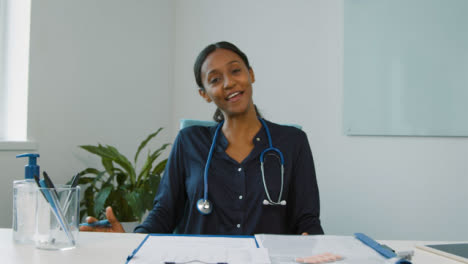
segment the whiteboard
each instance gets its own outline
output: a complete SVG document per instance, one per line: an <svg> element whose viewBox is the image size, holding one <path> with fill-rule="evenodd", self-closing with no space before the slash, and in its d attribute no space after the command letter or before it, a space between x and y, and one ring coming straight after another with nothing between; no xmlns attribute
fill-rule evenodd
<svg viewBox="0 0 468 264"><path fill-rule="evenodd" d="M344 94L343 121L344 133L348 135L398 135L421 136L468 136L468 0L344 0Z"/></svg>

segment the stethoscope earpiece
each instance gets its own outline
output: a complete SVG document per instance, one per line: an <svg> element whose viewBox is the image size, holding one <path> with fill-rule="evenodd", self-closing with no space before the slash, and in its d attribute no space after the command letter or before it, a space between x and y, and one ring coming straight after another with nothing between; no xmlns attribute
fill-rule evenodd
<svg viewBox="0 0 468 264"><path fill-rule="evenodd" d="M269 201L265 199L264 201L263 199L263 205L280 205L285 206L287 204L286 200L283 200L278 203L279 202L275 202Z"/></svg>

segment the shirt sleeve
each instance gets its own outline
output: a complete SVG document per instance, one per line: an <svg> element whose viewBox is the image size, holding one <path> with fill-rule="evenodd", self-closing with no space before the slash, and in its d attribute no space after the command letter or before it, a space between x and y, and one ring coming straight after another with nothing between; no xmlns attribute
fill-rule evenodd
<svg viewBox="0 0 468 264"><path fill-rule="evenodd" d="M134 232L139 233L172 233L183 214L183 210L186 200L184 178L184 168L182 160L182 135L179 133L171 150L166 167L153 203L153 208L149 213L144 222L135 228Z"/></svg>
<svg viewBox="0 0 468 264"><path fill-rule="evenodd" d="M289 201L291 206L288 206L290 211L292 229L295 233L299 234L306 232L309 234L324 234L320 221L320 205L319 194L315 171L314 163L311 151L307 137L305 133L301 131L302 140L300 140L301 144L298 146L299 150L293 165L292 189L290 190Z"/></svg>

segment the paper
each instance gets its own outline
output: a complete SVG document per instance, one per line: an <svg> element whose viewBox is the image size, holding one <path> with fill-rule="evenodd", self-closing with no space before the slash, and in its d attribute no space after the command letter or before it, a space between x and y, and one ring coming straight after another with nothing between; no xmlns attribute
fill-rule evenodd
<svg viewBox="0 0 468 264"><path fill-rule="evenodd" d="M194 263L210 263L225 262L231 264L243 264L247 263L260 264L271 264L267 248L258 248L254 238L245 238L198 236L169 236L149 235L145 241L128 263L134 264L174 262L179 263L187 262Z"/></svg>
<svg viewBox="0 0 468 264"><path fill-rule="evenodd" d="M297 264L294 260L297 258L305 257L328 252L342 256L344 260L340 260L334 263L341 264L384 264L395 263L396 259L387 259L382 256L371 248L365 245L354 237L350 236L312 235L304 236L282 235L271 235L261 234L255 236L260 248L268 248L272 264Z"/></svg>

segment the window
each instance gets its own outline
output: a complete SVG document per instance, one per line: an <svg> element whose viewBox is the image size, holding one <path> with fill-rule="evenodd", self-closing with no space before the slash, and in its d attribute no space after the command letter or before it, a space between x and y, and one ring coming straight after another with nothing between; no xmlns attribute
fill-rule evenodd
<svg viewBox="0 0 468 264"><path fill-rule="evenodd" d="M26 141L27 137L27 102L29 51L30 15L31 0L0 0L0 141Z"/></svg>
<svg viewBox="0 0 468 264"><path fill-rule="evenodd" d="M5 65L5 42L6 8L4 0L0 0L0 140L3 140L5 138L6 130L5 120L6 120L6 100L5 87L4 89L5 83L5 69L4 71Z"/></svg>

